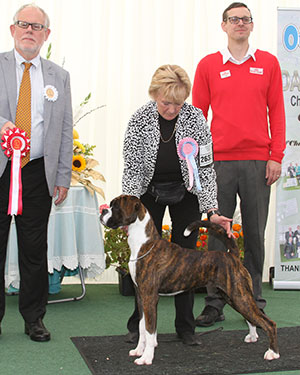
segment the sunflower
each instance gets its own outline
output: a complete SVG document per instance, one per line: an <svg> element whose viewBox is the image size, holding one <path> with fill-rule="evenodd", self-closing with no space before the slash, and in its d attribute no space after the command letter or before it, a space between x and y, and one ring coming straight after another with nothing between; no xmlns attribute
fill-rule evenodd
<svg viewBox="0 0 300 375"><path fill-rule="evenodd" d="M79 135L76 129L73 128L73 139L79 139Z"/></svg>
<svg viewBox="0 0 300 375"><path fill-rule="evenodd" d="M83 153L85 153L85 151L86 151L84 146L78 141L77 140L73 140L73 144L75 147L76 148L81 149L79 150Z"/></svg>
<svg viewBox="0 0 300 375"><path fill-rule="evenodd" d="M86 166L86 162L83 156L81 155L73 155L72 168L72 170L80 172L80 171L84 170Z"/></svg>

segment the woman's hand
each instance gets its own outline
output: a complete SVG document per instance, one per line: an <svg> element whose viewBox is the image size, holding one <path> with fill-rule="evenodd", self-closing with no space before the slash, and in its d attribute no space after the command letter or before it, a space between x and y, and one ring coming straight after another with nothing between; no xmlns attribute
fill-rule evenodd
<svg viewBox="0 0 300 375"><path fill-rule="evenodd" d="M221 225L226 231L227 234L229 238L234 236L231 230L231 225L232 219L230 219L224 216L216 214L215 214L210 217L210 221L217 224Z"/></svg>

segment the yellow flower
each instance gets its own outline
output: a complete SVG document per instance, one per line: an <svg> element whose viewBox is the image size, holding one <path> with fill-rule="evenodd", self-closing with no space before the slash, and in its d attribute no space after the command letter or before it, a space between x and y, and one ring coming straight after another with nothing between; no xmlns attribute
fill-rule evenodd
<svg viewBox="0 0 300 375"><path fill-rule="evenodd" d="M75 140L73 141L73 145L80 149L82 153L85 153L85 148L79 141Z"/></svg>
<svg viewBox="0 0 300 375"><path fill-rule="evenodd" d="M76 131L73 127L73 139L79 139L79 135L77 131L77 129Z"/></svg>
<svg viewBox="0 0 300 375"><path fill-rule="evenodd" d="M170 229L169 225L163 225L162 228L164 230L169 230Z"/></svg>
<svg viewBox="0 0 300 375"><path fill-rule="evenodd" d="M72 168L72 170L80 172L80 171L84 170L86 166L86 162L83 156L81 155L73 155Z"/></svg>

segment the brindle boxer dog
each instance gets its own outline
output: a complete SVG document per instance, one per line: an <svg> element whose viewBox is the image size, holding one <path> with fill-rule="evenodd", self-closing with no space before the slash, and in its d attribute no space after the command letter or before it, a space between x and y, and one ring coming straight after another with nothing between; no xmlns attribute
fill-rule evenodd
<svg viewBox="0 0 300 375"><path fill-rule="evenodd" d="M260 326L269 335L269 348L263 357L267 360L279 359L276 324L260 311L254 300L250 275L239 259L239 251L235 240L227 237L226 232L221 226L205 221L197 221L188 226L184 234L188 235L194 230L203 226L208 228L223 240L228 248L228 253L216 251L202 252L197 250L185 249L160 237L149 213L139 199L133 196L122 195L112 200L109 209L104 209L100 217L101 223L111 228L128 226L128 242L131 252L129 267L130 273L136 287L138 304L141 318L139 326L140 335L137 347L129 352L129 356L139 356L134 362L139 365L151 365L154 355L154 349L157 345L157 306L160 295L176 294L210 284L215 285L219 290L226 301L247 320L249 327L249 332L244 341L249 343L257 341L256 326Z"/></svg>

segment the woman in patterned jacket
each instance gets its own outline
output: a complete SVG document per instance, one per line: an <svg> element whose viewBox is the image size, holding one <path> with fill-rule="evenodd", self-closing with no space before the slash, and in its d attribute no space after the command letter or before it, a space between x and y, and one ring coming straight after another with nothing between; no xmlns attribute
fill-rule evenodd
<svg viewBox="0 0 300 375"><path fill-rule="evenodd" d="M157 69L153 76L149 90L149 95L153 100L137 110L131 118L125 135L124 146L124 168L122 184L122 193L137 196L149 211L160 234L162 233L162 223L166 207L168 207L172 224L172 232L171 241L185 248L194 248L197 240L197 233L193 233L188 237L183 236L184 230L188 224L196 220L200 220L202 213L207 213L210 220L221 225L226 229L229 236L231 235L230 226L231 220L221 215L218 210L216 176L213 167L212 142L211 134L201 110L185 102L190 93L191 85L188 75L182 68L176 65L163 65ZM195 333L195 325L193 313L194 296L192 292L186 292L175 296L176 317L175 322L175 328L178 336L184 344L197 346L200 342ZM132 343L138 341L139 315L136 303L135 311L129 319L127 326L129 332L126 337L126 341Z"/></svg>

